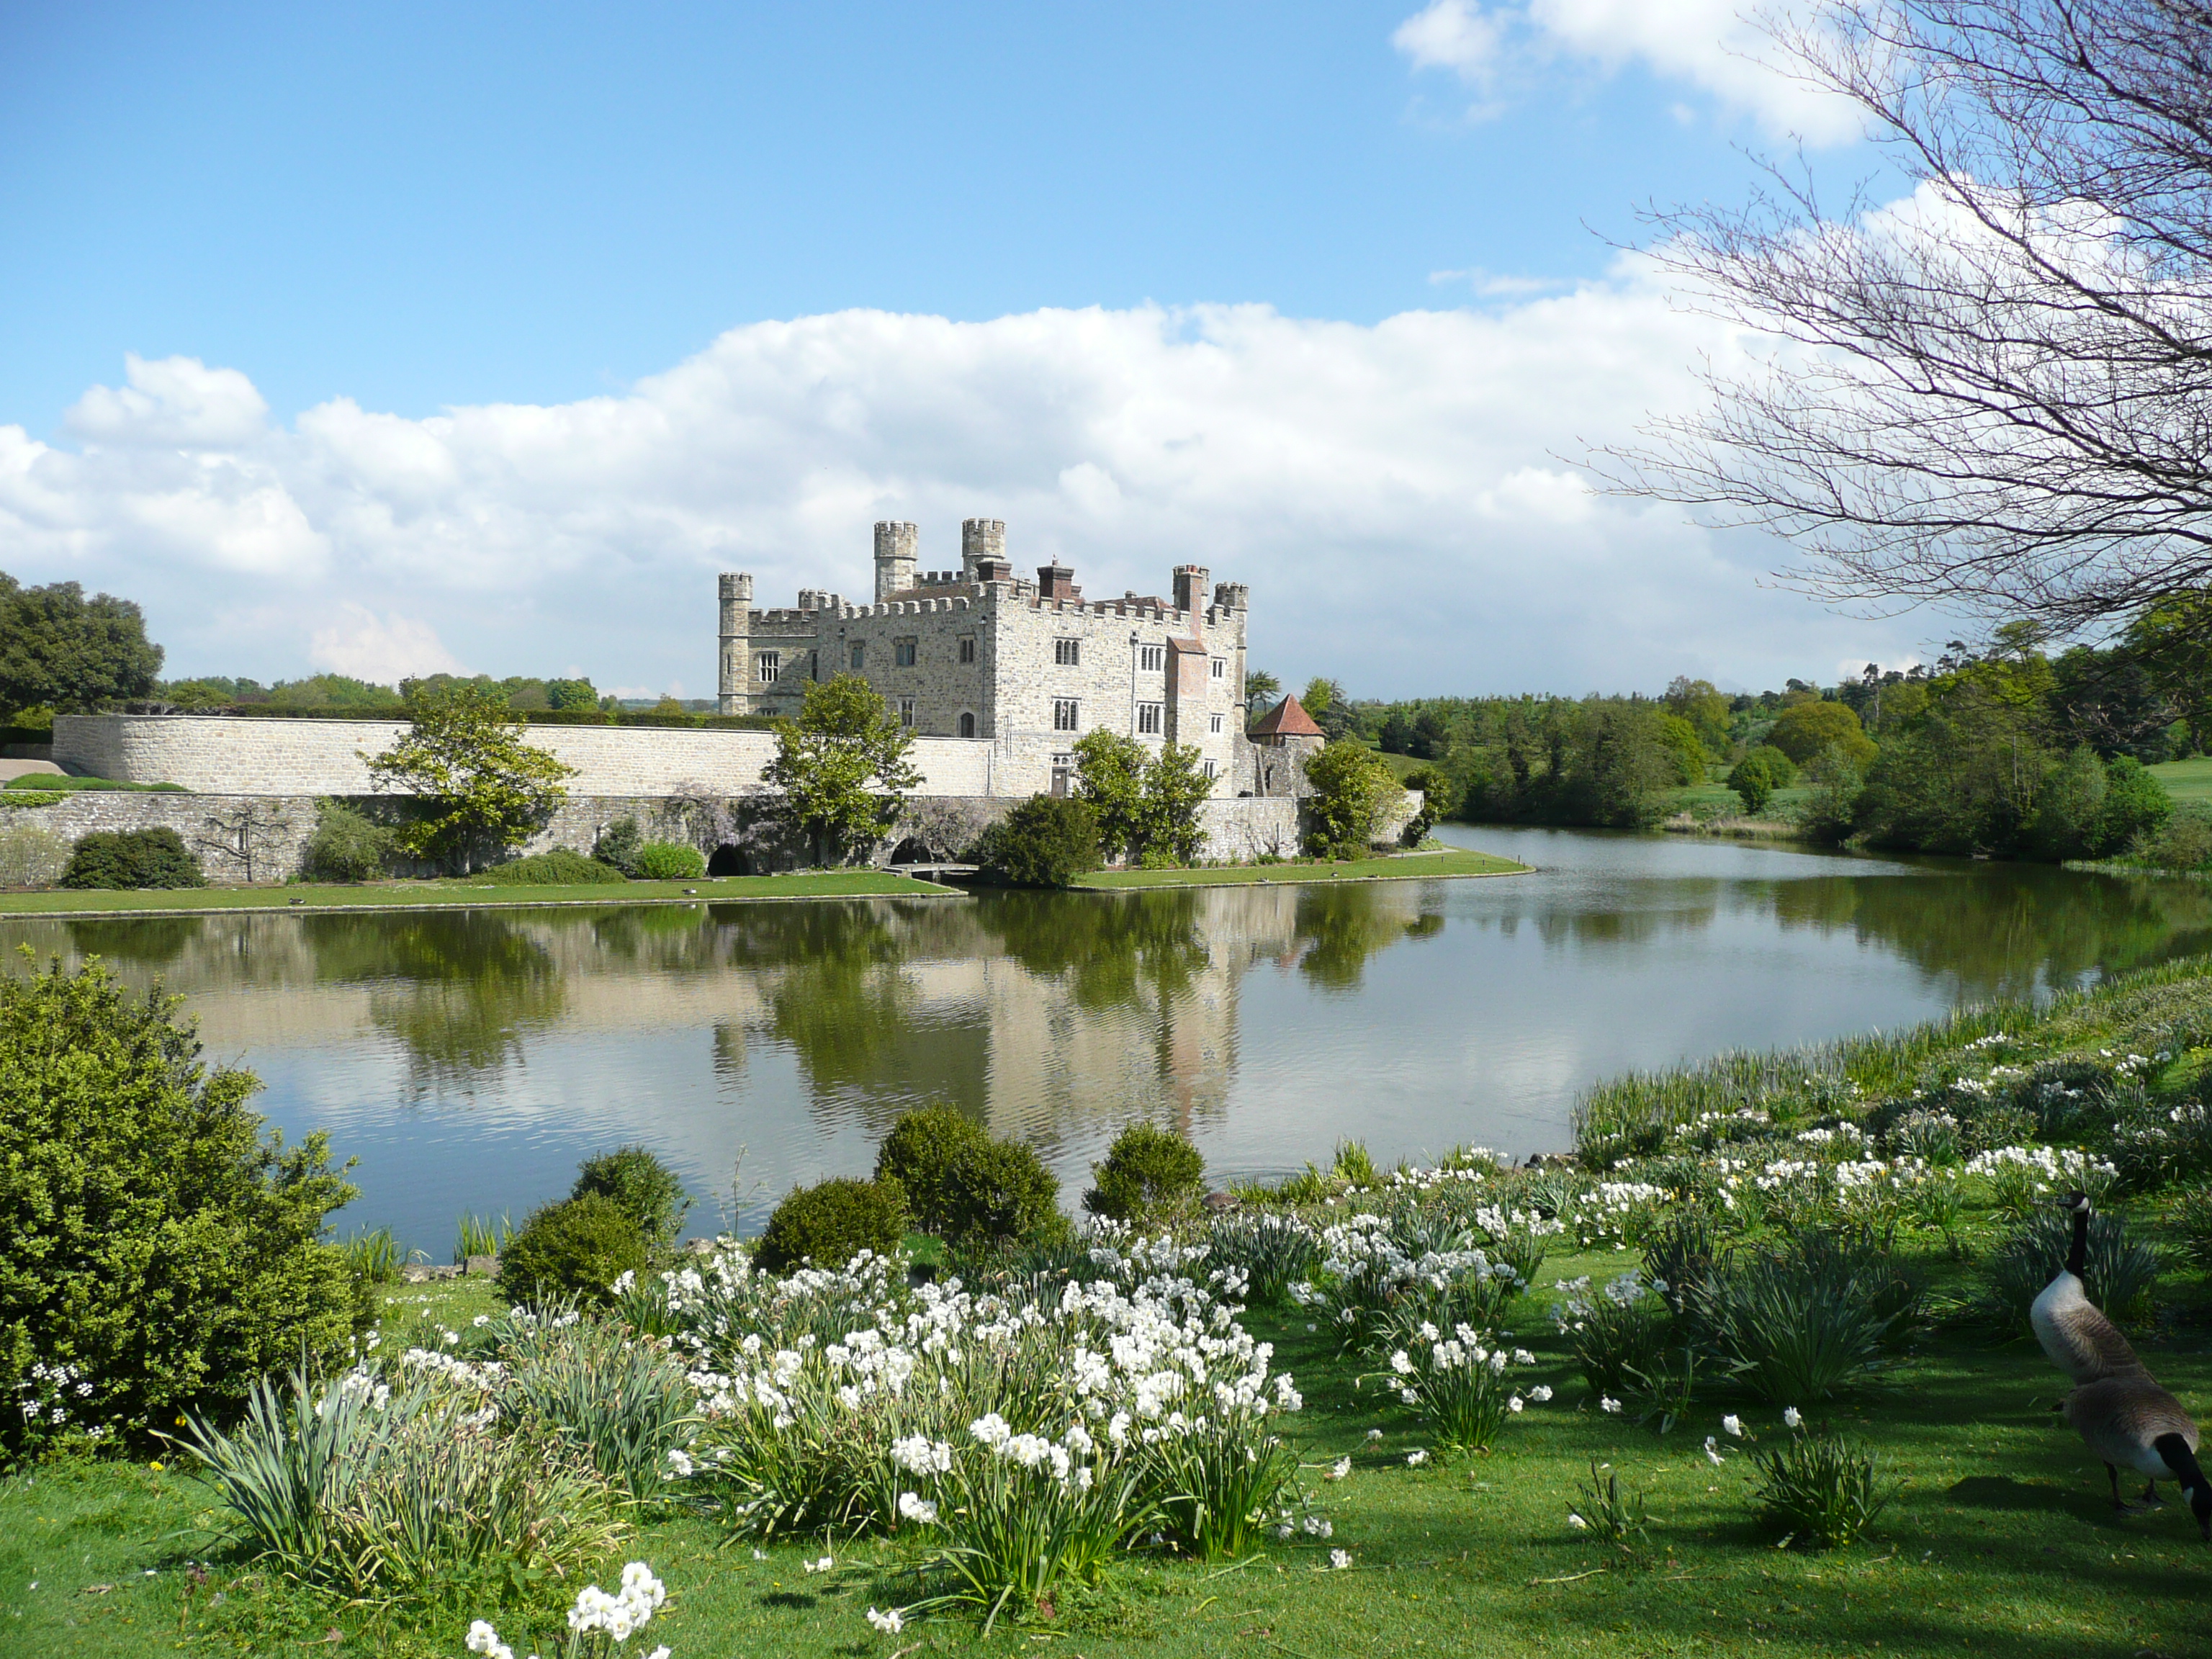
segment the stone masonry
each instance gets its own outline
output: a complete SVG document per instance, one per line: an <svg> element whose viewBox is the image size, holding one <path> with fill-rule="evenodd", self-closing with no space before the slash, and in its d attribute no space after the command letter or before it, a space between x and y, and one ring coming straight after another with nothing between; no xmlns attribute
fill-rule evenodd
<svg viewBox="0 0 2212 1659"><path fill-rule="evenodd" d="M807 683L848 672L862 675L920 735L984 744L992 750L992 793L1065 793L1072 781L1073 742L1091 730L1112 730L1156 748L1169 742L1197 747L1219 798L1258 792L1243 732L1248 589L1239 583L1212 584L1204 567L1181 565L1171 572L1170 594L1086 601L1066 566L1038 566L1035 581L1015 575L1000 520L965 520L959 569L921 571L918 527L908 522L875 525L875 599L857 604L826 590L802 589L793 608L755 609L751 575L735 572L720 578L720 710L726 714L796 714Z"/></svg>

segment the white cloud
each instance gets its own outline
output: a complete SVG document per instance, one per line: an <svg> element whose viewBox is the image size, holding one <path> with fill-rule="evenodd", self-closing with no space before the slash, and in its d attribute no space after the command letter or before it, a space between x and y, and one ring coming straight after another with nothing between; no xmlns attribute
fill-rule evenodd
<svg viewBox="0 0 2212 1659"><path fill-rule="evenodd" d="M1817 15L1817 0L1759 6L1745 0L1527 0L1482 9L1472 0L1433 0L1394 30L1390 43L1418 70L1443 70L1489 94L1504 80L1527 86L1547 58L1577 58L1610 74L1633 62L1662 76L1692 82L1735 110L1749 112L1771 137L1797 137L1815 146L1850 143L1861 135L1861 116L1847 100L1809 87L1784 68L1760 18L1790 25ZM1679 102L1669 111L1679 122L1693 115ZM1478 117L1496 112L1496 105L1486 103L1468 112Z"/></svg>
<svg viewBox="0 0 2212 1659"><path fill-rule="evenodd" d="M65 416L69 429L88 442L206 448L234 448L252 442L263 430L268 406L246 375L232 368L209 369L197 359L179 356L151 362L130 353L125 359L128 386L121 391L100 385L90 388Z"/></svg>
<svg viewBox="0 0 2212 1659"><path fill-rule="evenodd" d="M1484 13L1470 0L1433 0L1425 9L1404 21L1391 36L1391 44L1417 67L1449 70L1468 85L1487 87L1497 69L1503 44L1502 13Z"/></svg>
<svg viewBox="0 0 2212 1659"><path fill-rule="evenodd" d="M602 686L712 685L714 572L750 569L763 603L787 602L799 586L870 592L871 522L894 516L921 524L925 568L955 563L963 516L1004 517L1019 562L1067 562L1092 596L1163 590L1170 565L1192 559L1253 588L1255 661L1289 678L1332 671L1360 692L1656 688L1678 671L1772 684L1841 659L1904 656L1924 627L1848 622L1757 582L1787 551L1759 537L1697 530L1677 512L1592 496L1563 459L1697 395L1685 369L1705 354L1724 368L1740 349L1733 335L1670 306L1638 264L1626 261L1607 281L1473 309L1412 312L1371 325L1286 318L1263 306L1039 311L980 323L861 311L745 325L625 393L554 405L488 404L410 420L335 399L224 451L91 442L78 454L0 426L0 546L21 579L76 579L143 599L174 671L295 675L311 664L382 679L465 661L501 675L580 662Z"/></svg>
<svg viewBox="0 0 2212 1659"><path fill-rule="evenodd" d="M358 603L346 602L342 606L343 623L314 631L307 659L313 667L380 684L394 684L404 678L466 672L428 623L394 614L381 618Z"/></svg>

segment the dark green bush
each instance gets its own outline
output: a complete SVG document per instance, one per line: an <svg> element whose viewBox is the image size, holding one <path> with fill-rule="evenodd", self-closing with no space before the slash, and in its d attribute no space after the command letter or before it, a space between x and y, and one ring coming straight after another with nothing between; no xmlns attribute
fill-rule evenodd
<svg viewBox="0 0 2212 1659"><path fill-rule="evenodd" d="M1776 791L1791 787L1796 781L1797 767L1780 749L1764 744L1750 750L1729 774L1728 784L1739 796L1747 812L1755 815L1763 811Z"/></svg>
<svg viewBox="0 0 2212 1659"><path fill-rule="evenodd" d="M174 830L165 827L137 830L91 832L77 841L59 886L68 889L138 890L198 888L207 884L198 863Z"/></svg>
<svg viewBox="0 0 2212 1659"><path fill-rule="evenodd" d="M501 1251L500 1288L514 1304L533 1305L568 1299L588 1304L602 1304L611 1297L612 1284L625 1272L643 1272L648 1266L647 1237L635 1218L611 1197L595 1192L542 1206L529 1216Z"/></svg>
<svg viewBox="0 0 2212 1659"><path fill-rule="evenodd" d="M634 878L641 874L639 865L641 839L637 820L633 817L624 817L615 821L601 831L594 848L592 857L619 872L623 877Z"/></svg>
<svg viewBox="0 0 2212 1659"><path fill-rule="evenodd" d="M796 1188L778 1205L753 1253L753 1265L770 1272L782 1273L804 1262L830 1270L842 1267L864 1249L887 1257L898 1249L908 1220L904 1196L896 1181L830 1179L810 1188Z"/></svg>
<svg viewBox="0 0 2212 1659"><path fill-rule="evenodd" d="M1103 862L1096 817L1090 805L1081 799L1039 795L1022 803L981 836L974 851L975 860L993 879L1012 887L1066 888L1079 875L1100 868Z"/></svg>
<svg viewBox="0 0 2212 1659"><path fill-rule="evenodd" d="M951 1108L940 1106L906 1114L895 1125L878 1152L876 1177L896 1181L904 1194L915 1225L957 1248L1034 1237L1057 1220L1058 1182L1033 1150L1015 1141L994 1141L980 1126Z"/></svg>
<svg viewBox="0 0 2212 1659"><path fill-rule="evenodd" d="M173 1000L134 998L95 963L78 971L0 976L0 1457L37 1449L74 1428L102 1427L131 1442L191 1411L234 1411L258 1376L284 1366L341 1358L355 1327L354 1279L343 1250L319 1241L329 1213L355 1195L330 1164L323 1135L285 1151L246 1103L260 1085L250 1072L202 1067L198 1040ZM28 1419L20 1407L53 1401L53 1377L35 1378L33 1365L69 1368L65 1419Z"/></svg>
<svg viewBox="0 0 2212 1659"><path fill-rule="evenodd" d="M1097 1186L1084 1194L1085 1209L1093 1214L1139 1225L1170 1218L1193 1207L1205 1193L1203 1158L1193 1145L1171 1131L1142 1121L1127 1127L1113 1141L1105 1161L1092 1166Z"/></svg>
<svg viewBox="0 0 2212 1659"><path fill-rule="evenodd" d="M672 842L647 842L638 850L639 873L643 878L655 880L694 879L705 874L706 860L695 847Z"/></svg>
<svg viewBox="0 0 2212 1659"><path fill-rule="evenodd" d="M509 861L477 872L469 879L476 883L499 885L532 886L575 885L617 883L625 879L619 871L605 863L567 849L558 848Z"/></svg>
<svg viewBox="0 0 2212 1659"><path fill-rule="evenodd" d="M651 1249L664 1251L673 1245L692 1204L678 1174L643 1146L631 1146L588 1159L582 1164L571 1192L572 1199L599 1194L614 1201L638 1224Z"/></svg>
<svg viewBox="0 0 2212 1659"><path fill-rule="evenodd" d="M383 875L395 843L392 831L343 801L325 799L317 803L317 826L307 846L301 872L311 881L357 883L371 880Z"/></svg>
<svg viewBox="0 0 2212 1659"><path fill-rule="evenodd" d="M1778 1247L1723 1256L1685 1301L1685 1316L1724 1370L1752 1391L1779 1406L1810 1404L1869 1383L1892 1332L1917 1301L1917 1288L1895 1268L1893 1242L1887 1235L1864 1229L1799 1232Z"/></svg>

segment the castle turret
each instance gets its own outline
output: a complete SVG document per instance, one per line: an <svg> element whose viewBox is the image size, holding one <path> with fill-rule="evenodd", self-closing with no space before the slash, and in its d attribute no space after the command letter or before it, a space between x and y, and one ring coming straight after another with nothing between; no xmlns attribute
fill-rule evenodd
<svg viewBox="0 0 2212 1659"><path fill-rule="evenodd" d="M972 582L981 579L976 572L980 560L1006 566L1005 522L998 520L970 519L963 521L962 536L963 580Z"/></svg>
<svg viewBox="0 0 2212 1659"><path fill-rule="evenodd" d="M720 635L718 709L723 714L741 714L750 712L749 660L752 577L745 573L723 573L720 578Z"/></svg>
<svg viewBox="0 0 2212 1659"><path fill-rule="evenodd" d="M875 599L879 603L913 586L919 544L918 526L912 522L878 521L874 526Z"/></svg>

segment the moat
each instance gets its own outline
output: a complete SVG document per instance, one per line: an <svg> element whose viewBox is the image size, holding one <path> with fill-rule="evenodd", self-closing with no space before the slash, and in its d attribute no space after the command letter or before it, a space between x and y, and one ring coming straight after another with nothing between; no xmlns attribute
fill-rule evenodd
<svg viewBox="0 0 2212 1659"><path fill-rule="evenodd" d="M258 1106L290 1138L325 1127L363 1192L340 1231L389 1224L405 1244L445 1260L461 1211L522 1212L564 1189L580 1157L630 1140L647 1143L682 1170L699 1199L695 1229L754 1228L793 1182L866 1170L888 1122L912 1104L949 1100L1038 1146L1073 1193L1118 1127L1146 1113L1172 1116L1202 1147L1215 1177L1287 1170L1357 1136L1383 1162L1472 1142L1519 1154L1566 1146L1572 1101L1590 1081L1629 1068L1903 1024L1997 994L2036 995L2212 945L2212 884L2115 879L2031 866L1896 860L1593 832L1445 829L1444 838L1529 862L1536 873L1504 879L657 908L0 922L0 943L74 961L96 952L137 985L160 978L198 1015L209 1058L249 1065L267 1084Z"/></svg>

